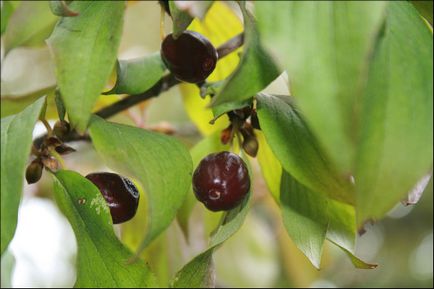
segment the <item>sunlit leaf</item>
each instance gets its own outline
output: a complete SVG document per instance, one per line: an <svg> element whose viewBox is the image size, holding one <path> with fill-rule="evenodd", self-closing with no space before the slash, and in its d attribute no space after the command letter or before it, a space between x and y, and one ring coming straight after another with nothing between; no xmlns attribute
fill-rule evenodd
<svg viewBox="0 0 434 289"><path fill-rule="evenodd" d="M191 183L192 166L190 156L185 146L175 139L166 135L155 133L134 127L108 122L100 118L94 117L90 126L90 135L97 151L102 157L108 166L132 176L142 184L144 190L147 194L148 211L147 226L140 249L144 248L164 230L169 226L183 202Z"/></svg>
<svg viewBox="0 0 434 289"><path fill-rule="evenodd" d="M54 178L54 190L56 202L69 221L74 231L78 245L77 260L77 279L74 286L87 288L94 287L104 288L123 287L154 287L156 283L155 278L143 260L128 263L133 253L123 246L114 233L109 209L102 195L96 186L91 182L74 171L59 171Z"/></svg>
<svg viewBox="0 0 434 289"><path fill-rule="evenodd" d="M222 1L218 1L213 4L203 20L195 19L187 29L197 31L209 39L212 44L216 47L243 31L243 27L242 23L235 13ZM221 117L212 125L208 123L214 118L213 111L209 108L210 97L201 98L198 87L193 84L181 83L180 90L183 97L185 109L190 118L195 124L203 135L208 135L216 131L221 130L228 126L228 122L227 117ZM221 81L230 75L236 68L239 62L239 57L236 52L241 50L237 49L236 51L219 60L215 69L206 81L213 82Z"/></svg>
<svg viewBox="0 0 434 289"><path fill-rule="evenodd" d="M82 131L86 128L90 117L91 111L98 97L103 90L109 78L115 63L122 30L125 3L121 1L73 1L69 7L81 14L76 17L64 17L59 21L50 37L47 41L51 49L55 60L57 80L66 109L72 125Z"/></svg>
<svg viewBox="0 0 434 289"><path fill-rule="evenodd" d="M280 197L280 184L282 172L282 167L279 160L275 157L262 132L257 130L255 133L258 141L259 147L257 157L258 162L264 179L270 192L273 196L276 201L279 201Z"/></svg>
<svg viewBox="0 0 434 289"><path fill-rule="evenodd" d="M41 98L33 103L20 113L6 117L1 119L1 218L1 253L3 253L14 235L17 223L18 208L20 202L23 185L25 166L29 156L32 143L32 136L33 128L38 118L46 98Z"/></svg>

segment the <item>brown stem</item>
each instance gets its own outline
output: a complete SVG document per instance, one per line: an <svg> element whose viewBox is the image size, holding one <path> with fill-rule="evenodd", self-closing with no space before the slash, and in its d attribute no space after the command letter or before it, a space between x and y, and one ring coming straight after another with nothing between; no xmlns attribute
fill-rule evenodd
<svg viewBox="0 0 434 289"><path fill-rule="evenodd" d="M155 85L148 90L142 93L134 95L129 95L121 100L99 110L95 114L105 119L106 119L120 112L148 99L159 96L161 93L180 83L172 74L168 74L160 79ZM243 45L244 39L244 34L240 33L217 48L217 52L220 59L224 57ZM64 137L62 141L67 142L81 140L90 140L89 135L80 135L73 129L69 134ZM47 136L46 134L39 137L34 140L35 147L39 148L43 141Z"/></svg>
<svg viewBox="0 0 434 289"><path fill-rule="evenodd" d="M244 41L244 33L240 33L229 40L219 47L218 46L217 51L219 59L223 58L224 57L234 51L238 48L243 45Z"/></svg>

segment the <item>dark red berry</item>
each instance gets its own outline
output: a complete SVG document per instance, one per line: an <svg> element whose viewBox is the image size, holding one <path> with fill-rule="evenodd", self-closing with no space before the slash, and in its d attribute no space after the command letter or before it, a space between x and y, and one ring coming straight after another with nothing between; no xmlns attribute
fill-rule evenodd
<svg viewBox="0 0 434 289"><path fill-rule="evenodd" d="M85 177L97 186L107 203L109 207L112 218L114 224L122 223L129 220L135 216L139 202L139 193L135 185L127 178L114 173L103 172L101 173L91 173Z"/></svg>
<svg viewBox="0 0 434 289"><path fill-rule="evenodd" d="M210 154L201 161L195 171L193 177L193 188L196 198L206 206L209 210L216 211L229 210L234 208L241 203L244 198L248 193L250 188L250 179L247 167L244 161L238 155L225 151L223 152Z"/></svg>
<svg viewBox="0 0 434 289"><path fill-rule="evenodd" d="M174 75L178 79L186 82L195 83L203 82L213 71L216 65L218 56L216 50L209 40L199 33L192 31L184 31L178 38L174 39L172 34L170 34L163 40L161 48L161 55L164 62L168 68Z"/></svg>

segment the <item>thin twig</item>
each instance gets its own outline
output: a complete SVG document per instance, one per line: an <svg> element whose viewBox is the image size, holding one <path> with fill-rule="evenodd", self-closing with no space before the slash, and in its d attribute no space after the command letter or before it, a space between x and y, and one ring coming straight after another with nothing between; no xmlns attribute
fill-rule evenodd
<svg viewBox="0 0 434 289"><path fill-rule="evenodd" d="M219 59L223 58L224 57L243 45L244 41L244 33L240 33L229 40L219 47L218 46L217 51Z"/></svg>
<svg viewBox="0 0 434 289"><path fill-rule="evenodd" d="M161 78L152 88L142 93L134 95L129 95L121 100L99 110L95 114L105 119L106 119L120 112L148 99L159 96L161 93L180 83L171 73ZM220 60L238 48L243 45L244 38L244 34L240 33L217 48L217 52ZM90 140L89 135L80 135L77 131L73 130L62 139L65 142L81 140ZM36 148L40 147L43 141L47 137L47 133L33 140Z"/></svg>

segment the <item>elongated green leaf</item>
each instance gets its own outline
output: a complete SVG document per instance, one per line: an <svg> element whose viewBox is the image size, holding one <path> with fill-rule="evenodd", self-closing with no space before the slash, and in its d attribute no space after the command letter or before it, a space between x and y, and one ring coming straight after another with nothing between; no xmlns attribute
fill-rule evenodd
<svg viewBox="0 0 434 289"><path fill-rule="evenodd" d="M199 288L210 287L211 275L211 269L212 255L215 249L239 230L245 219L249 208L248 204L250 196L250 192L249 194L238 207L225 213L222 217L221 223L212 235L210 246L207 250L197 256L183 267L176 275L171 286L177 288L183 288L187 287L192 288Z"/></svg>
<svg viewBox="0 0 434 289"><path fill-rule="evenodd" d="M337 166L340 173L347 173L351 171L354 157L360 108L359 101L365 86L370 56L377 36L384 20L384 14L387 3L380 1L258 1L255 6L262 42L270 48L282 62L288 73L291 92L297 99L297 104L305 116L309 125Z"/></svg>
<svg viewBox="0 0 434 289"><path fill-rule="evenodd" d="M356 166L357 216L359 225L368 218L379 219L407 194L411 189L432 167L433 147L433 45L432 34L411 4L406 2L391 2L388 7L386 24L384 32L377 46L370 71L367 91L364 97L363 114L358 155Z"/></svg>
<svg viewBox="0 0 434 289"><path fill-rule="evenodd" d="M353 206L327 198L327 206L316 207L315 210L322 210L316 214L328 218L328 225L326 234L326 238L343 250L348 256L356 267L367 269L374 268L375 265L368 264L354 256L355 239L357 233L356 229L355 210ZM276 202L282 206L281 198L281 185L282 168L279 161L274 155L261 131L256 131L256 135L259 143L259 149L257 157L263 175L268 187ZM300 227L307 227L312 226L319 228L324 227L322 218L307 218L307 221L298 219ZM306 237L305 243L309 243L311 239L309 235L299 235L300 238ZM300 200L305 206L310 207L309 201ZM316 220L320 220L320 224L315 224ZM303 239L300 239L298 243L303 243ZM318 200L323 200L322 194ZM320 255L320 252L317 252L317 259ZM304 211L303 206L300 206L303 213ZM288 188L282 189L286 192ZM309 215L309 211L304 214ZM290 220L285 221L290 224Z"/></svg>
<svg viewBox="0 0 434 289"><path fill-rule="evenodd" d="M355 210L354 206L349 205L333 200L328 200L327 212L329 220L329 224L327 232L327 239L328 239L351 253L354 253L355 247L355 241L357 232Z"/></svg>
<svg viewBox="0 0 434 289"><path fill-rule="evenodd" d="M229 149L229 145L222 145L220 138L220 132L218 131L203 139L194 146L190 151L193 163L193 168L196 168L200 161L209 154L211 153L223 151ZM187 195L182 206L179 210L177 215L177 219L185 235L188 231L188 220L190 216L192 210L197 201L191 187L190 191Z"/></svg>
<svg viewBox="0 0 434 289"><path fill-rule="evenodd" d="M186 148L174 138L129 126L109 122L94 116L90 126L90 134L96 149L110 167L132 175L141 182L147 195L149 215L147 232L140 249L145 247L159 234L169 226L183 202L186 194L190 188L192 169L191 158Z"/></svg>
<svg viewBox="0 0 434 289"><path fill-rule="evenodd" d="M355 209L353 206L341 203L333 200L329 200L327 208L327 212L329 220L329 224L326 235L327 239L339 248L343 250L353 264L355 268L362 269L373 269L377 267L377 265L367 263L356 256L355 255L355 242L357 234Z"/></svg>
<svg viewBox="0 0 434 289"><path fill-rule="evenodd" d="M144 92L161 79L166 69L159 52L141 58L129 60L119 60L117 64L117 78L115 86L109 91L104 94L138 94Z"/></svg>
<svg viewBox="0 0 434 289"><path fill-rule="evenodd" d="M258 94L257 99L257 112L261 127L266 139L272 150L281 163L284 169L292 175L299 182L314 191L320 192L334 199L350 203L354 203L354 197L350 182L340 178L334 168L328 161L321 149L316 138L310 130L302 117L288 98L262 94Z"/></svg>
<svg viewBox="0 0 434 289"><path fill-rule="evenodd" d="M22 1L9 19L7 28L4 34L4 41L5 53L7 53L15 47L26 45L34 43L43 44L44 39L49 36L58 18L52 14L49 8L48 1ZM2 22L3 24L3 17Z"/></svg>
<svg viewBox="0 0 434 289"><path fill-rule="evenodd" d="M320 269L320 264L323 245L326 235L329 219L327 215L327 198L323 195L310 190L299 183L289 174L285 170L282 174L281 185L281 193L280 197L283 222L289 235L296 245L306 256L316 268Z"/></svg>
<svg viewBox="0 0 434 289"><path fill-rule="evenodd" d="M271 58L261 45L255 22L252 15L243 8L244 25L245 29L244 34L245 39L244 46L244 50L238 67L231 75L223 85L219 93L213 97L211 104L214 107L225 104L226 106L226 111L234 109L230 104L232 103L236 104L246 99L250 98L270 84L273 80L277 78L281 72L277 67Z"/></svg>
<svg viewBox="0 0 434 289"><path fill-rule="evenodd" d="M193 17L186 11L179 9L174 0L169 0L169 7L171 14L171 15L173 22L173 34L174 38L177 38L190 24L193 20Z"/></svg>
<svg viewBox="0 0 434 289"><path fill-rule="evenodd" d="M212 265L212 258L213 250L207 250L194 258L193 260L188 263L179 271L175 277L171 287L174 288L212 288L212 273L210 269Z"/></svg>
<svg viewBox="0 0 434 289"><path fill-rule="evenodd" d="M74 17L67 17L61 18L50 37L47 41L51 49L55 60L57 80L66 109L73 126L83 131L87 126L93 106L109 78L115 63L122 30L125 1L73 1L69 7L81 15Z"/></svg>
<svg viewBox="0 0 434 289"><path fill-rule="evenodd" d="M41 98L30 105L19 114L9 116L1 119L1 217L1 253L2 255L14 235L17 223L17 217L23 184L25 166L29 155L32 142L32 136L33 128L38 118L45 100L45 98Z"/></svg>
<svg viewBox="0 0 434 289"><path fill-rule="evenodd" d="M365 262L357 257L352 253L343 247L334 242L331 243L333 243L343 250L350 259L354 266L359 269L374 269L379 265L375 264L370 264Z"/></svg>
<svg viewBox="0 0 434 289"><path fill-rule="evenodd" d="M54 177L54 189L56 202L69 221L74 231L78 243L77 264L77 278L75 286L88 288L97 287L102 288L125 287L153 287L156 283L155 279L143 260L138 260L132 263L128 263L133 253L123 246L114 233L109 209L104 199L96 186L76 172L68 171L59 171Z"/></svg>

